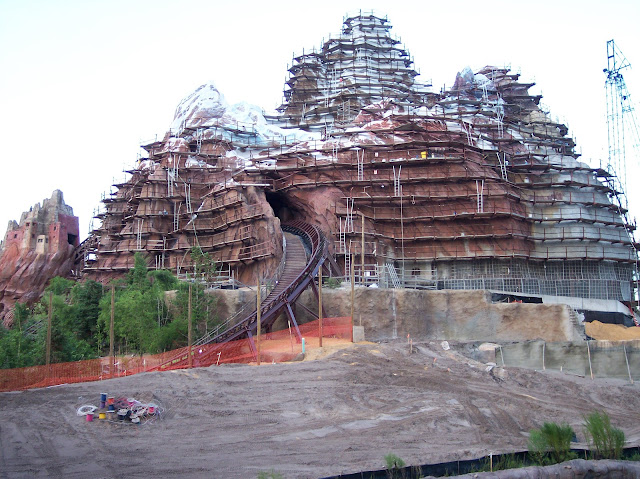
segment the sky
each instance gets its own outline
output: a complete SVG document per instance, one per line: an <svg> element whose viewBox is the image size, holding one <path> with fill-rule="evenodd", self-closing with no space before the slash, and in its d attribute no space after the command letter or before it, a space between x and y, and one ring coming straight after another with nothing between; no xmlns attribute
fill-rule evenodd
<svg viewBox="0 0 640 479"><path fill-rule="evenodd" d="M364 11L387 17L414 61L422 82L431 81L436 92L444 85L451 87L457 72L468 66L476 70L486 65L509 66L526 81L537 82L530 92L541 95L552 116L567 124L585 161L593 166L607 165L607 138L604 78L607 41L613 38L633 67L622 72L640 118L640 5L639 1L539 0L535 2L462 0L406 2L301 1L129 0L0 0L0 149L3 185L0 191L0 236L9 220L19 220L21 213L59 188L79 219L81 237L88 235L93 214L113 183L122 181L141 153L140 145L169 129L178 102L202 84L212 80L230 103L246 101L271 111L282 102L282 92L292 56L319 46L330 36L339 34L344 16ZM634 184L639 169L638 152L627 157L630 215L640 217L640 189Z"/></svg>

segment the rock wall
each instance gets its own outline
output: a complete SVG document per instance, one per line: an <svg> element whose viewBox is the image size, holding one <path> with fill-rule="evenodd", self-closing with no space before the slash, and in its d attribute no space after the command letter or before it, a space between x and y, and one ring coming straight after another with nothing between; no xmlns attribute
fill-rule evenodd
<svg viewBox="0 0 640 479"><path fill-rule="evenodd" d="M538 339L546 341L581 341L585 330L574 321L569 307L561 304L491 303L489 291L436 291L389 289L355 287L354 324L364 326L366 339L374 341L406 337L409 333L414 340L504 341L522 341ZM323 302L327 316L350 316L350 289L344 286L337 289L323 289ZM231 313L238 304L238 291L216 292L221 310ZM299 301L313 311L317 311L317 300L309 289ZM315 318L298 306L296 313L299 322L305 322ZM287 320L281 317L274 326L274 330L285 327Z"/></svg>
<svg viewBox="0 0 640 479"><path fill-rule="evenodd" d="M5 326L10 327L13 321L12 310L16 302L31 304L39 298L50 279L56 276L70 277L74 266L74 249L79 243L79 219L73 215L73 209L64 203L63 194L60 190L55 190L50 198L36 204L21 215L20 223L11 220L0 249L0 318Z"/></svg>

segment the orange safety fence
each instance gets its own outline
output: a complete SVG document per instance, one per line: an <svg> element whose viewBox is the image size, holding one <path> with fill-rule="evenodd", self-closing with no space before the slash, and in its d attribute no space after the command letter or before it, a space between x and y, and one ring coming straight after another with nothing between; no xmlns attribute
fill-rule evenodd
<svg viewBox="0 0 640 479"><path fill-rule="evenodd" d="M96 359L11 369L0 369L0 392L51 386L61 384L94 381L126 376L153 370L163 371L188 367L188 346L156 355L133 356L116 356L112 373L109 356ZM213 343L192 347L192 367L207 367L215 364L236 363L251 363L257 361L257 337L223 343ZM261 363L274 363L290 361L302 352L302 345L294 328L260 335L260 355ZM352 329L350 317L323 318L323 338L351 339ZM308 348L317 347L319 342L319 321L317 320L299 326L300 333Z"/></svg>

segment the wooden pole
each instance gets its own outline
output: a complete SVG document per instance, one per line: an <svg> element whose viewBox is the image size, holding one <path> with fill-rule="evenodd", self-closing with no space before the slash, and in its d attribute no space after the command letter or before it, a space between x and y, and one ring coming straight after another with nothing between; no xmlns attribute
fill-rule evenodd
<svg viewBox="0 0 640 479"><path fill-rule="evenodd" d="M625 357L626 364L628 372L629 379L631 384L633 384L633 380L630 372L630 368L628 360L628 358L625 345L623 345L623 349Z"/></svg>
<svg viewBox="0 0 640 479"><path fill-rule="evenodd" d="M257 365L259 366L261 363L261 346L260 342L261 330L261 284L260 279L258 279L257 286L257 309L256 313L257 321L257 331L256 338L257 352Z"/></svg>
<svg viewBox="0 0 640 479"><path fill-rule="evenodd" d="M114 345L115 341L114 334L114 320L115 298L115 287L113 284L111 287L111 298L110 321L110 331L109 335L110 341L110 374L113 376L115 373L115 364Z"/></svg>
<svg viewBox="0 0 640 479"><path fill-rule="evenodd" d="M189 283L188 309L188 366L189 370L193 366L192 359L192 283Z"/></svg>
<svg viewBox="0 0 640 479"><path fill-rule="evenodd" d="M589 341L587 341L587 345L588 357L590 373L591 378L593 381L593 374L591 358L590 352Z"/></svg>
<svg viewBox="0 0 640 479"><path fill-rule="evenodd" d="M364 284L364 276L365 254L365 243L364 228L365 224L364 219L364 214L361 214L361 221L362 219L361 226L361 265L360 280L360 284Z"/></svg>
<svg viewBox="0 0 640 479"><path fill-rule="evenodd" d="M48 323L46 349L46 366L50 366L51 349L52 327L52 292L50 292L49 296L48 319Z"/></svg>
<svg viewBox="0 0 640 479"><path fill-rule="evenodd" d="M351 324L350 339L353 343L353 328L354 320L353 322L354 314L354 284L355 280L354 265L355 255L352 254L351 261L350 281L351 283Z"/></svg>
<svg viewBox="0 0 640 479"><path fill-rule="evenodd" d="M322 300L322 264L319 269L318 282L318 305L319 327L319 347L322 348L323 344L323 323Z"/></svg>

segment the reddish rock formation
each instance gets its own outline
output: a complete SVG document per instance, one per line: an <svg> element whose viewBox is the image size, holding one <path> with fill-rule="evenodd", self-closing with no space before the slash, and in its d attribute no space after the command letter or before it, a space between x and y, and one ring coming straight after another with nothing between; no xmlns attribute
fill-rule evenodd
<svg viewBox="0 0 640 479"><path fill-rule="evenodd" d="M63 194L60 190L55 190L50 198L43 201L41 206L39 202L22 214L19 223L13 221L9 222L5 238L0 247L0 318L5 326L10 326L13 320L12 309L16 302L31 304L39 298L50 279L56 276L71 276L74 263L74 251L79 243L79 219L73 215L73 209L64 203Z"/></svg>
<svg viewBox="0 0 640 479"><path fill-rule="evenodd" d="M102 227L96 231L96 249L84 256L90 260L85 271L98 280L121 274L133 265L133 252L144 251L149 265L182 272L190 270L189 250L197 245L246 282L253 282L256 275L272 274L280 262L282 237L278 220L298 219L319 226L328 238L338 264L347 268L354 254L356 275L368 282L397 287L403 284L435 289L486 289L537 295L566 296L631 301L636 248L613 175L582 162L565 125L553 121L539 105L540 96L528 93L531 86L505 68L486 67L475 73L466 68L458 74L453 89L435 93L417 80L410 55L392 34L387 20L369 14L346 18L341 34L326 41L320 48L294 58L284 92L285 101L275 116L265 117L260 109L246 104L228 105L213 84L203 85L179 105L170 131L159 141L144 146L149 154L106 201Z"/></svg>

